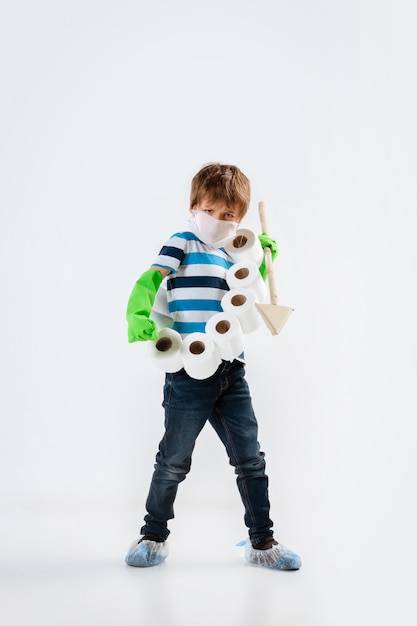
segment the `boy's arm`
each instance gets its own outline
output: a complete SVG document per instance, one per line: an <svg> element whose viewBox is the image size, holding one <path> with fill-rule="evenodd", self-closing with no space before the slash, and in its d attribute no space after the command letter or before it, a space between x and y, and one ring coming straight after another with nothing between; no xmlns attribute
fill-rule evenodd
<svg viewBox="0 0 417 626"><path fill-rule="evenodd" d="M278 253L278 247L276 241L263 232L262 234L258 236L263 249L268 246L271 250L272 261L274 261ZM263 279L266 280L267 274L265 262L265 258L264 258L259 268L259 271Z"/></svg>
<svg viewBox="0 0 417 626"><path fill-rule="evenodd" d="M156 294L164 277L172 271L167 268L151 266L151 268L142 274L135 284L131 293L127 306L126 317L128 325L128 341L131 343L137 341L156 340L158 337L158 330L154 321L149 318L154 303Z"/></svg>

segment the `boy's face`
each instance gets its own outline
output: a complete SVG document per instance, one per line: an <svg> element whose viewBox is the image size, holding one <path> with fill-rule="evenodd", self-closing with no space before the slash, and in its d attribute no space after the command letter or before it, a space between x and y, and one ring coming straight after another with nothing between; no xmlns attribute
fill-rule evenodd
<svg viewBox="0 0 417 626"><path fill-rule="evenodd" d="M218 220L231 221L239 224L242 218L237 210L232 207L229 207L224 203L220 201L212 201L204 198L201 202L193 206L193 210L196 210L204 212L209 215Z"/></svg>

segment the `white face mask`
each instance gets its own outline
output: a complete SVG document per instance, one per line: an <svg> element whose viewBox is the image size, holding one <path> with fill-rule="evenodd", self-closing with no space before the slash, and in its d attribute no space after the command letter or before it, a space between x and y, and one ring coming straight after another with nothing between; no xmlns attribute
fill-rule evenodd
<svg viewBox="0 0 417 626"><path fill-rule="evenodd" d="M216 248L222 247L235 236L236 230L239 224L235 222L224 220L219 220L204 212L205 211L192 210L193 222L195 229L195 234L206 244Z"/></svg>

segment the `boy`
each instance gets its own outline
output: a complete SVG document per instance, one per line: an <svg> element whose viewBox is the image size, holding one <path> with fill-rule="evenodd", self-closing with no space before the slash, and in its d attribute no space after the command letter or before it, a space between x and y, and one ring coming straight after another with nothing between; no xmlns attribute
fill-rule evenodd
<svg viewBox="0 0 417 626"><path fill-rule="evenodd" d="M248 562L276 569L294 570L301 566L300 558L273 539L273 523L269 516L268 478L265 473L265 460L257 439L258 429L244 372L244 362L239 358L232 361L223 361L213 376L203 380L192 379L183 369L173 374L167 373L164 388L165 432L160 444L146 505L145 523L141 530L141 538L133 543L125 559L128 566L145 567L160 564L168 555L167 539L169 534L167 522L174 517L173 507L179 483L185 479L191 465L191 457L197 437L207 421L212 425L225 447L237 475L237 484L245 511L244 520L249 532L249 540L246 544L245 555ZM128 342L157 339L159 330L150 316L156 294L163 278L167 277L167 300L174 327L183 337L193 332L203 332L209 318L221 310L220 302L228 287L224 276L233 262L221 246L232 238L238 225L246 214L250 198L250 182L236 166L212 163L203 167L192 179L190 209L194 219L189 230L174 234L162 248L153 265L138 280L127 304ZM263 246L269 245L275 257L277 250L274 241L262 234L260 238ZM265 278L265 267L259 269Z"/></svg>

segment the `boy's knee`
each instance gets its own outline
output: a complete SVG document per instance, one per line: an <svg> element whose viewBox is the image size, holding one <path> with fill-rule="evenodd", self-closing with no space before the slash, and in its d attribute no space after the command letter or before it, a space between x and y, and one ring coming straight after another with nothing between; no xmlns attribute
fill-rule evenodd
<svg viewBox="0 0 417 626"><path fill-rule="evenodd" d="M257 457L249 460L242 463L235 464L235 473L240 477L248 478L249 477L259 475L263 475L265 471L265 461L262 455Z"/></svg>

